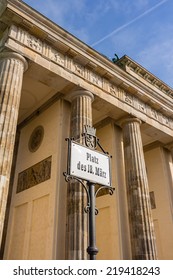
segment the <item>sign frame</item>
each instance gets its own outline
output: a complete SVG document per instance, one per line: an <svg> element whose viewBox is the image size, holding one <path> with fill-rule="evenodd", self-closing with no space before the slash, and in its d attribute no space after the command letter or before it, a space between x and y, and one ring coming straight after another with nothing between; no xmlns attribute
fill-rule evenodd
<svg viewBox="0 0 173 280"><path fill-rule="evenodd" d="M103 186L110 188L111 186L111 157L109 154L100 152L101 151L94 150L83 145L73 140L71 140L69 144L68 159L69 157L68 164L68 175L82 180ZM75 152L79 153L75 157Z"/></svg>

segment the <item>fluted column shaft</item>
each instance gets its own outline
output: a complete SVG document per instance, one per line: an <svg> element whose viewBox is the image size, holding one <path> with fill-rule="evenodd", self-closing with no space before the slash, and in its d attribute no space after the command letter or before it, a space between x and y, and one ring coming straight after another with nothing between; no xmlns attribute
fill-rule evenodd
<svg viewBox="0 0 173 280"><path fill-rule="evenodd" d="M87 259L87 251L86 253L88 239L88 235L87 226L88 222L87 219L87 215L84 211L84 207L87 205L86 194L84 190L80 184L76 182L71 182L68 187L67 208L67 237L66 258L73 260L80 260ZM84 126L87 125L92 126L92 107L93 95L89 92L85 90L79 90L74 92L73 92L71 96L72 100L71 109L71 136L77 139L79 139L82 144L81 135L84 131Z"/></svg>
<svg viewBox="0 0 173 280"><path fill-rule="evenodd" d="M154 229L151 212L151 207L150 202L148 181L146 171L142 142L140 128L140 120L133 118L122 121L124 148L125 168L127 187L127 193L128 205L130 228L131 241L132 253L132 259L157 259Z"/></svg>
<svg viewBox="0 0 173 280"><path fill-rule="evenodd" d="M27 66L25 59L20 55L16 53L9 52L0 53L0 243L1 243L4 221L6 206L8 191L10 175L12 159L13 155L14 143L16 131L21 91L23 77L23 73Z"/></svg>

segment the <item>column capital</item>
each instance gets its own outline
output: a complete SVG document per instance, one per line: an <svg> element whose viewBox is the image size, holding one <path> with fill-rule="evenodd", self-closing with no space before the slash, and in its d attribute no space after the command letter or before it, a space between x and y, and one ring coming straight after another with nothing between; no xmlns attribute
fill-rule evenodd
<svg viewBox="0 0 173 280"><path fill-rule="evenodd" d="M5 52L1 52L0 55L0 60L4 59L8 59L9 57L9 59L13 58L14 59L19 60L23 63L24 67L24 72L27 70L28 66L28 64L25 58L21 55L15 52L9 52L3 51Z"/></svg>
<svg viewBox="0 0 173 280"><path fill-rule="evenodd" d="M139 119L135 117L128 117L126 118L121 119L119 123L121 127L123 127L127 124L136 122L139 123L140 126L142 123L143 122Z"/></svg>
<svg viewBox="0 0 173 280"><path fill-rule="evenodd" d="M90 91L83 89L79 89L75 90L69 94L68 95L69 102L70 100L71 102L75 99L79 97L85 97L83 96L89 97L91 98L91 102L95 101L94 100L94 96Z"/></svg>

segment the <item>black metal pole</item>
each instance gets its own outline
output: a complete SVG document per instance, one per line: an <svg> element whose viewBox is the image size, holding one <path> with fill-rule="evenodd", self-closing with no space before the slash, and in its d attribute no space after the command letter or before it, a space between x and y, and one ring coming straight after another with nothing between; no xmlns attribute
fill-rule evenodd
<svg viewBox="0 0 173 280"><path fill-rule="evenodd" d="M87 249L87 251L90 256L90 260L96 260L96 255L98 252L98 250L96 246L96 234L95 217L95 185L89 182L87 182L89 190L90 201L89 216L89 245Z"/></svg>

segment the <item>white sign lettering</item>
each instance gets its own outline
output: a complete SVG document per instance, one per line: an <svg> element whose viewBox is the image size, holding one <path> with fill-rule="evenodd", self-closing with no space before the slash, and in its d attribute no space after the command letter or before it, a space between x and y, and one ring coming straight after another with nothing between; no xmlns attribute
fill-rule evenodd
<svg viewBox="0 0 173 280"><path fill-rule="evenodd" d="M70 175L86 180L90 182L97 183L106 186L111 186L110 171L110 157L106 154L104 154L94 150L92 150L86 147L72 141L71 144L71 152L70 171Z"/></svg>

